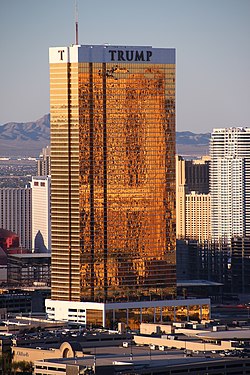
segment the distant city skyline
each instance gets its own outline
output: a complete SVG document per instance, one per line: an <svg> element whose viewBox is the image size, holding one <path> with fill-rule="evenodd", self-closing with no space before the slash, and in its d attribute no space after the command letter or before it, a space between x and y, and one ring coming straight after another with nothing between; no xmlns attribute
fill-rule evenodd
<svg viewBox="0 0 250 375"><path fill-rule="evenodd" d="M250 97L250 0L175 0L156 0L152 3L148 0L127 1L120 4L112 0L103 1L99 0L87 1L79 0L79 44L148 45L166 48L173 47L177 49L177 131L211 132L213 127L250 126L250 110L249 101ZM41 2L32 0L2 0L0 6L0 43L2 54L0 74L1 84L0 103L1 101L0 122L1 126L8 122L27 122L37 120L49 111L49 78L48 47L53 46L68 45L75 42L74 27L75 0L45 0Z"/></svg>

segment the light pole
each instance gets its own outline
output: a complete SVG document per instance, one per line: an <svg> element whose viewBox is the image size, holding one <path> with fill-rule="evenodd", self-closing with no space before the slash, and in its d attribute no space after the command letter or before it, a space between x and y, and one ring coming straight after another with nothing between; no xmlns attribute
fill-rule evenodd
<svg viewBox="0 0 250 375"><path fill-rule="evenodd" d="M247 315L249 321L249 311L250 307L248 305L247 308Z"/></svg>
<svg viewBox="0 0 250 375"><path fill-rule="evenodd" d="M130 359L132 362L133 358L133 354L132 343L132 339L131 337L130 346Z"/></svg>
<svg viewBox="0 0 250 375"><path fill-rule="evenodd" d="M95 375L96 372L96 346L94 349L94 362L93 369Z"/></svg>

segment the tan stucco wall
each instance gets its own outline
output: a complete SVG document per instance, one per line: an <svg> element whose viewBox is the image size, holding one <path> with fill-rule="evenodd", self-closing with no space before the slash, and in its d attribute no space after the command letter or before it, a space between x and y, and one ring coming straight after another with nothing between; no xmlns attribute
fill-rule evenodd
<svg viewBox="0 0 250 375"><path fill-rule="evenodd" d="M146 345L153 344L158 346L161 345L170 348L184 349L193 350L203 351L220 350L231 349L231 342L229 341L225 341L220 344L222 345L216 345L214 344L197 342L181 340L174 340L144 336L134 336L134 340L137 345Z"/></svg>
<svg viewBox="0 0 250 375"><path fill-rule="evenodd" d="M53 348L49 349L29 348L24 347L12 346L13 360L16 361L22 361L22 360L35 362L33 361L44 359L59 358L63 358L63 354L65 350L66 349L68 353L67 357L82 357L83 355L82 351L74 351L71 346L69 342L63 342L58 350Z"/></svg>
<svg viewBox="0 0 250 375"><path fill-rule="evenodd" d="M49 350L35 349L19 347L12 347L13 359L15 361L29 361L34 362L35 360L48 359L53 358L57 358L61 357L61 353L60 349Z"/></svg>
<svg viewBox="0 0 250 375"><path fill-rule="evenodd" d="M143 334L150 334L153 332L157 333L157 326L163 332L167 333L165 334L170 334L174 331L174 327L173 326L169 324L170 325L165 324L147 323L141 323L140 326L140 333Z"/></svg>

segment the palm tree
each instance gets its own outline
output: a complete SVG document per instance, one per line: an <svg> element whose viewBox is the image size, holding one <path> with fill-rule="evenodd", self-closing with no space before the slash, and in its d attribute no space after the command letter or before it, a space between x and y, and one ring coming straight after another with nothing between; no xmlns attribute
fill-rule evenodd
<svg viewBox="0 0 250 375"><path fill-rule="evenodd" d="M12 372L13 375L16 375L17 371L19 368L19 362L12 362L11 366Z"/></svg>
<svg viewBox="0 0 250 375"><path fill-rule="evenodd" d="M33 364L32 362L22 361L18 361L16 362L12 362L11 369L12 367L12 375L16 375L19 371L23 374L30 375L32 375L33 368Z"/></svg>
<svg viewBox="0 0 250 375"><path fill-rule="evenodd" d="M20 371L25 373L29 373L32 374L33 368L33 363L31 362L24 361L20 361L19 363L18 361Z"/></svg>

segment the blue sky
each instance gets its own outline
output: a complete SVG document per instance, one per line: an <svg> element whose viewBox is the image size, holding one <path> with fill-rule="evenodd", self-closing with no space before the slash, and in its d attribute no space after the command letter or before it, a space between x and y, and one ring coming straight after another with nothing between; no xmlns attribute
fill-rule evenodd
<svg viewBox="0 0 250 375"><path fill-rule="evenodd" d="M175 47L177 51L177 131L211 132L213 127L250 126L250 0L87 0L78 0L79 16L79 43L84 44L149 45L156 47ZM49 112L49 81L48 48L52 46L65 46L74 42L74 26L75 0L0 0L0 86L0 125L11 121L24 122L36 120Z"/></svg>

